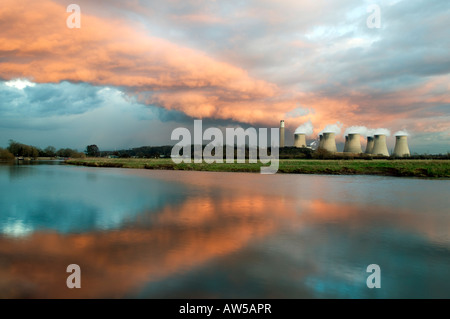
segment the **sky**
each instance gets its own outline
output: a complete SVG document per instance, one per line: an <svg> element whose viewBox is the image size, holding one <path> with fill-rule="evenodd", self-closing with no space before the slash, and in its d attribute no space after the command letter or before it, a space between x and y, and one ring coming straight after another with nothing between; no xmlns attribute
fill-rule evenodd
<svg viewBox="0 0 450 319"><path fill-rule="evenodd" d="M450 33L449 28L450 4L449 0L372 0L273 0L244 1L184 0L157 1L81 0L1 0L0 13L0 147L6 147L10 139L44 148L49 145L82 149L94 143L102 150L126 149L146 145L170 145L172 131L178 127L193 128L193 119L203 119L203 127L244 127L278 127L280 120L285 119L287 145L292 145L294 131L302 124L311 123L314 131L307 139L312 140L328 126L338 126L341 130L336 142L342 143L346 128L359 125L372 129L385 128L389 130L388 147L393 148L395 131L407 131L411 153L450 153ZM69 28L66 20L74 21L66 8L73 3L81 7L80 28ZM369 26L374 14L373 4L379 8L379 28Z"/></svg>

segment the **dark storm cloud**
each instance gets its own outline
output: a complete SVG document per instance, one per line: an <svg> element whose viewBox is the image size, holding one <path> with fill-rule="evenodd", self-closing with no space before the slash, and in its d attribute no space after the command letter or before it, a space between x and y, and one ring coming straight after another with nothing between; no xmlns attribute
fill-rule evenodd
<svg viewBox="0 0 450 319"><path fill-rule="evenodd" d="M94 109L100 106L103 100L98 94L100 89L92 86L85 83L75 84L64 82L57 84L39 84L32 86L28 86L22 89L7 86L4 82L0 83L0 114L2 117L11 116L32 117L47 117L57 115L62 115L81 114L89 110Z"/></svg>

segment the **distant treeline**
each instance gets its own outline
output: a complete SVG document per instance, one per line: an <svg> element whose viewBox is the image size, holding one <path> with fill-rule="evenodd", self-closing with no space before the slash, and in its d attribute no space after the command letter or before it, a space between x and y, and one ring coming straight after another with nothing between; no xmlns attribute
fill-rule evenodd
<svg viewBox="0 0 450 319"><path fill-rule="evenodd" d="M163 146L144 146L125 150L111 151L100 151L96 145L91 145L87 146L85 152L78 152L76 149L64 148L57 150L52 146L42 149L10 140L8 148L4 149L0 148L0 159L12 159L15 157L28 157L32 158L43 157L48 157L81 158L86 157L86 154L91 157L102 157L137 158L170 158L173 147L169 145ZM332 153L325 150L313 150L309 148L284 147L279 149L279 159L316 159L333 160L340 159L344 160L359 159L364 159L369 160L381 158L390 159L400 159L402 158L380 156L376 156L368 154ZM434 155L424 154L414 154L403 159L450 159L450 153L445 154ZM250 151L249 147L245 147L245 159L249 158ZM223 148L223 158L226 159L226 145ZM194 157L194 147L192 144L191 149L191 156ZM237 158L237 149L235 146L234 157ZM271 151L269 146L268 152L270 156ZM205 145L201 148L204 149Z"/></svg>
<svg viewBox="0 0 450 319"><path fill-rule="evenodd" d="M122 158L128 158L132 157L141 158L153 158L166 157L170 157L171 155L172 146L154 146L156 147L147 146L140 147L126 150L112 151L99 151L101 157L110 156L116 156Z"/></svg>
<svg viewBox="0 0 450 319"><path fill-rule="evenodd" d="M79 152L75 149L66 148L62 148L58 150L53 146L49 146L43 150L37 147L25 144L10 140L7 149L0 148L0 159L13 159L16 157L27 157L31 158L44 157L61 157L82 158L86 156L83 152Z"/></svg>
<svg viewBox="0 0 450 319"><path fill-rule="evenodd" d="M158 146L154 147L150 146L142 146L144 147L135 148L127 150L111 151L101 151L99 155L103 157L108 156L116 156L120 158L128 158L132 157L137 158L170 158L173 146ZM247 146L245 149L245 158L249 158L250 149ZM191 156L193 159L195 152L193 144L191 147ZM226 159L226 146L223 146L223 158ZM237 147L235 147L234 151L235 159L237 155ZM212 154L215 155L215 149L213 149ZM204 149L206 145L202 145L202 150ZM311 151L308 149L303 149L307 152ZM268 152L270 156L270 147Z"/></svg>
<svg viewBox="0 0 450 319"><path fill-rule="evenodd" d="M340 159L344 160L357 159L365 159L369 160L381 158L390 159L402 159L396 157L377 156L369 154L335 153L331 153L325 150L315 150L308 148L286 147L279 149L279 159L328 159L333 160ZM154 147L150 146L145 146L127 150L111 151L101 151L99 155L103 157L110 156L116 156L120 158L128 158L132 157L137 158L158 158L162 157L166 158L171 156L173 146L158 146ZM426 154L414 154L403 159L450 159L450 153L445 154L434 155ZM250 150L247 146L245 149L245 158L248 159ZM223 150L223 158L226 158L226 148L224 145ZM194 157L194 146L191 146L191 156ZM235 146L235 157L236 159L237 149ZM270 146L268 152L270 156ZM205 145L203 145L204 150Z"/></svg>

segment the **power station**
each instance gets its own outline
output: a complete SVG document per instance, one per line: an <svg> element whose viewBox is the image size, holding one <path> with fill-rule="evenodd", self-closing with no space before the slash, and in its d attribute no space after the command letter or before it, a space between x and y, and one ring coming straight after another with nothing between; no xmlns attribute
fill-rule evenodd
<svg viewBox="0 0 450 319"><path fill-rule="evenodd" d="M400 157L409 157L410 155L410 153L407 141L407 136L396 136L396 142L393 154L393 156Z"/></svg>
<svg viewBox="0 0 450 319"><path fill-rule="evenodd" d="M322 148L323 149L327 151L332 153L336 153L337 151L337 149L335 141L335 133L327 132L328 133L323 133L323 137Z"/></svg>
<svg viewBox="0 0 450 319"><path fill-rule="evenodd" d="M367 143L365 153L368 154L372 154L374 143L374 137L372 136L367 136Z"/></svg>
<svg viewBox="0 0 450 319"><path fill-rule="evenodd" d="M295 134L294 135L294 147L300 148L308 146L306 144L306 134L301 133L297 133Z"/></svg>
<svg viewBox="0 0 450 319"><path fill-rule="evenodd" d="M372 152L373 155L378 155L389 156L389 154L386 142L386 135L378 134L379 135L374 135L374 144Z"/></svg>
<svg viewBox="0 0 450 319"><path fill-rule="evenodd" d="M345 141L344 148L343 152L348 152L348 136L345 136Z"/></svg>
<svg viewBox="0 0 450 319"><path fill-rule="evenodd" d="M360 134L353 133L355 134L349 134L346 138L346 140L347 150L344 150L344 152L353 153L362 153L362 150L360 140Z"/></svg>
<svg viewBox="0 0 450 319"><path fill-rule="evenodd" d="M363 153L373 155L390 156L387 145L387 138L390 134L389 130L385 129L376 129L381 134L376 134L373 136L367 136L367 141L364 153L361 144L361 135L366 135L367 130L365 127L357 126L348 128L349 132L353 131L355 133L349 133L345 136L344 153L361 154ZM331 153L337 153L336 140L336 133L330 131L328 125L325 129L329 132L320 132L319 135L318 150L325 150ZM408 146L407 135L404 131L398 131L396 137L396 141L394 150L392 156L399 157L406 157L410 156L410 151ZM305 124L299 126L294 134L294 147L299 148L303 148L307 147L306 135L312 134L313 129L309 120L309 130L305 128ZM280 147L285 147L285 120L280 120ZM315 142L310 145L311 148L316 142Z"/></svg>

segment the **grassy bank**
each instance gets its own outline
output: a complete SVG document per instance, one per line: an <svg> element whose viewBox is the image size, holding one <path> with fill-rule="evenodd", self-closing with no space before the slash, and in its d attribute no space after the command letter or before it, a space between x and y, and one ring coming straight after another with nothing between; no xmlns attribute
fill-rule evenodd
<svg viewBox="0 0 450 319"><path fill-rule="evenodd" d="M355 175L373 175L396 176L423 177L438 178L450 178L450 160L280 160L278 173L309 174ZM116 167L150 169L183 170L210 171L239 172L260 172L261 163L252 164L246 163L241 164L237 163L231 164L209 164L203 163L199 164L191 163L174 164L171 159L119 159L97 158L86 158L84 159L73 159L66 161L67 164L94 167Z"/></svg>

